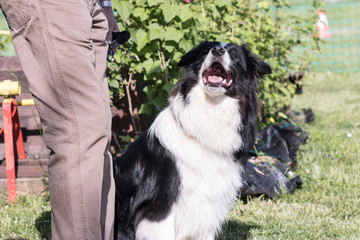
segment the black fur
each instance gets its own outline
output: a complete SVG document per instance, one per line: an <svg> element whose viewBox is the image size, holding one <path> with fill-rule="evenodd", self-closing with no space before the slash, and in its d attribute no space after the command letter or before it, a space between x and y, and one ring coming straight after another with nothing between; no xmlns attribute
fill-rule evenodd
<svg viewBox="0 0 360 240"><path fill-rule="evenodd" d="M121 158L115 159L114 169L115 173L116 196L115 213L115 239L128 240L136 239L134 229L142 219L146 219L154 221L159 221L165 218L169 212L172 205L178 196L180 183L180 177L170 152L164 148L155 136L152 142L148 140L147 132L145 132L133 143L129 147L123 154Z"/></svg>

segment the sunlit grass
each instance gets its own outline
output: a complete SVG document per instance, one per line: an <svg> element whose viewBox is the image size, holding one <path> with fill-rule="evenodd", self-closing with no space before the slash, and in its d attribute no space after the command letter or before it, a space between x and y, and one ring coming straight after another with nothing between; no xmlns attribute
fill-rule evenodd
<svg viewBox="0 0 360 240"><path fill-rule="evenodd" d="M306 144L302 146L298 156L298 168L296 173L301 175L304 181L304 185L292 195L284 195L280 198L267 201L257 199L246 204L238 202L223 232L218 239L224 240L241 239L352 239L360 239L360 142L360 74L317 74L306 77L303 94L296 96L293 102L292 110L299 111L303 108L312 108L316 117L315 123L307 124L302 123L301 127L306 130L309 136Z"/></svg>
<svg viewBox="0 0 360 240"><path fill-rule="evenodd" d="M43 195L41 196L34 195L30 196L26 196L18 195L16 204L9 204L6 195L3 191L0 196L0 239L27 239L31 240L42 239L50 239L51 235L50 224L50 204L47 197Z"/></svg>

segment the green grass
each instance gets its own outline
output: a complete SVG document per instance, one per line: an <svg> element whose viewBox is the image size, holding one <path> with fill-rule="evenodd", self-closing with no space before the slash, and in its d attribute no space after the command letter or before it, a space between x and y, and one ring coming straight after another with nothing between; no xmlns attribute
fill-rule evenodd
<svg viewBox="0 0 360 240"><path fill-rule="evenodd" d="M0 239L27 239L31 240L40 239L51 239L50 209L51 210L48 196L39 196L35 195L29 196L23 196L21 195L17 197L17 204L8 204L6 192L0 193Z"/></svg>
<svg viewBox="0 0 360 240"><path fill-rule="evenodd" d="M318 74L308 77L305 81L303 94L295 97L292 108L296 111L301 111L302 108L312 108L316 116L315 122L301 125L307 132L309 136L307 144L303 145L298 155L299 166L296 173L301 175L304 181L304 185L292 195L285 195L280 198L269 201L262 201L258 199L247 204L239 202L232 213L223 233L218 238L222 240L246 239L360 239L360 153L360 73L355 74ZM351 133L351 137L346 136Z"/></svg>
<svg viewBox="0 0 360 240"><path fill-rule="evenodd" d="M298 168L295 174L300 174L304 182L303 186L292 194L284 195L280 198L267 201L256 199L246 204L238 202L225 225L222 233L218 236L218 240L263 239L300 239L345 239L360 239L360 104L360 73L355 74L319 74L308 76L305 80L304 91L302 95L297 95L293 102L293 110L299 111L303 108L312 108L316 116L316 121L310 124L300 123L301 127L306 130L309 136L306 144L302 146L298 156ZM50 207L46 197L37 196L19 197L18 205L9 205L3 193L0 198L0 239L12 238L33 239L43 239L50 236ZM346 136L351 133L351 137Z"/></svg>

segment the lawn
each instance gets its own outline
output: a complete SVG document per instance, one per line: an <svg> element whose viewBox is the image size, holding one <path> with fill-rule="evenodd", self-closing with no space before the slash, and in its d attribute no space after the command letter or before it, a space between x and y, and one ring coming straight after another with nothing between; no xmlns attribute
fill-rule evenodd
<svg viewBox="0 0 360 240"><path fill-rule="evenodd" d="M354 74L316 74L306 78L303 94L295 96L292 107L294 111L299 111L303 108L312 108L316 117L315 123L299 125L308 132L309 137L306 144L302 146L298 156L299 165L296 173L301 175L304 181L302 188L291 195L286 195L280 198L269 201L255 200L245 205L239 202L232 213L229 224L219 239L229 240L234 239L349 239L360 239L360 143L360 73Z"/></svg>
<svg viewBox="0 0 360 240"><path fill-rule="evenodd" d="M300 174L304 182L301 189L296 190L294 194L284 195L280 198L266 201L256 199L246 204L239 201L234 208L218 240L259 239L360 239L360 140L360 73L352 74L334 74L326 73L306 76L303 94L295 96L292 107L294 111L299 111L303 108L312 108L316 117L315 122L308 124L299 121L298 126L304 129L308 134L307 144L303 145L298 155L298 168L295 174ZM5 193L0 193L0 239L47 239L50 235L50 208L47 196L35 196L19 197L19 202L16 206L7 204L7 199Z"/></svg>

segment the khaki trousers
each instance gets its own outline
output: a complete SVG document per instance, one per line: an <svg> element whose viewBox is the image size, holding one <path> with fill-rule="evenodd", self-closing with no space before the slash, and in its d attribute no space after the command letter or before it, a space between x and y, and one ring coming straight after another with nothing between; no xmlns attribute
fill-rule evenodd
<svg viewBox="0 0 360 240"><path fill-rule="evenodd" d="M112 170L112 160L108 150L111 134L111 117L107 82L105 77L107 45L105 41L108 26L107 21L98 3L92 0L0 0L0 6L7 19L12 36L13 43L25 74L29 82L30 88L40 115L44 140L50 151L48 171L49 171L50 198L52 210L52 239L74 240L85 239L113 239L114 201L114 184Z"/></svg>

